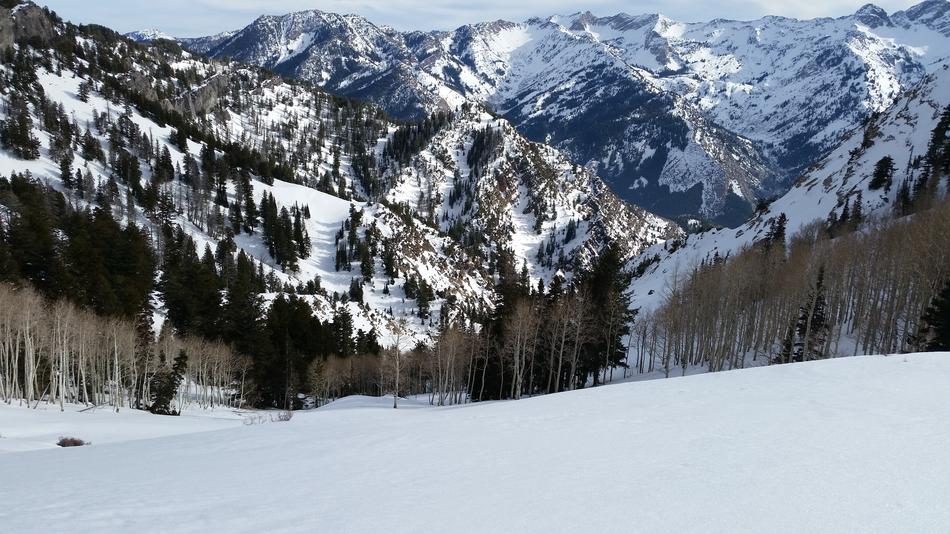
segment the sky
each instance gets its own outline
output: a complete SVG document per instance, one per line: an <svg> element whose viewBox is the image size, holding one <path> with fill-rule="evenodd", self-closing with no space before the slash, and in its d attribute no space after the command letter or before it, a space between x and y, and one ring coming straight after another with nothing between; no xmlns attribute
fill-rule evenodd
<svg viewBox="0 0 950 534"><path fill-rule="evenodd" d="M753 19L768 15L779 15L800 18L846 15L855 11L868 0L547 0L166 0L35 0L38 4L47 6L64 18L76 23L96 23L124 32L145 29L158 29L177 37L203 36L242 28L262 14L279 14L308 9L318 9L331 12L359 14L378 24L386 24L401 30L444 30L475 22L500 19L521 21L531 17L587 11L603 16L624 12L631 14L660 13L680 21L702 21L716 18ZM906 8L923 0L881 0L874 3L891 12Z"/></svg>

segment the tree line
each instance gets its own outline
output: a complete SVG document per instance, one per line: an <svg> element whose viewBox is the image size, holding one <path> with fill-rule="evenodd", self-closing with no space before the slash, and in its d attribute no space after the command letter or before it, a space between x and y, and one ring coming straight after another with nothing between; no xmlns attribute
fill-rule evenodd
<svg viewBox="0 0 950 534"><path fill-rule="evenodd" d="M815 221L787 238L784 213L772 219L765 238L727 258L713 255L690 272L674 274L666 290L662 307L641 316L632 330L632 355L636 372L684 373L695 365L713 371L742 367L751 363L784 363L858 354L886 354L924 350L947 350L950 283L950 258L945 247L950 241L950 199L947 195L950 113L948 107L935 129L927 154L912 163L909 172L918 170L903 180L891 211L870 219L862 213L861 191L847 195L824 221ZM886 156L878 161L869 182L870 189L890 189L894 184L893 158Z"/></svg>

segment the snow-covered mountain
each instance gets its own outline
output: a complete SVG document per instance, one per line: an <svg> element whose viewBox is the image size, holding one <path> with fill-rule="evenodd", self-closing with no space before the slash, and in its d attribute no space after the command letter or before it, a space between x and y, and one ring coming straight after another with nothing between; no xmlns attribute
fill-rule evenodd
<svg viewBox="0 0 950 534"><path fill-rule="evenodd" d="M138 42L149 42L159 40L176 40L176 38L158 29L145 29L147 30L134 31L126 34L126 37Z"/></svg>
<svg viewBox="0 0 950 534"><path fill-rule="evenodd" d="M413 116L473 101L488 103L531 139L550 143L603 176L622 197L664 215L700 214L731 225L741 222L760 198L782 193L803 170L838 144L840 138L873 114L883 111L901 94L946 60L950 50L950 12L946 0L930 0L892 15L870 4L850 16L809 20L769 17L751 21L716 20L700 23L681 23L658 14L597 17L589 13L533 19L520 23L501 21L468 25L449 32L399 32L355 16L310 11L261 18L232 34L182 44L216 57L232 57L317 83L331 91L372 100L398 116Z"/></svg>
<svg viewBox="0 0 950 534"><path fill-rule="evenodd" d="M660 307L674 277L682 278L703 261L709 261L715 256L728 257L765 238L772 222L783 216L787 219L785 234L789 237L811 223L827 221L831 214L839 216L847 203L852 207L861 199L861 210L866 218L893 216L902 184L912 188L915 181L927 172L921 158L927 153L933 131L950 104L950 65L938 66L916 86L904 93L885 111L876 115L863 127L850 132L841 144L809 169L790 190L744 224L734 229L718 229L688 236L674 247L667 244L651 247L633 261L649 266L632 285L636 301L646 311ZM872 189L871 182L876 164L887 155L893 159L893 187Z"/></svg>
<svg viewBox="0 0 950 534"><path fill-rule="evenodd" d="M252 257L271 278L295 286L319 279L319 291L306 297L323 320L343 305L363 331L375 328L386 341L397 318L417 312L416 299L403 288L409 280L432 287L434 313L462 313L461 307L440 309L444 302L461 302L467 310L480 311L492 305L497 257L504 253L536 279L550 280L558 270L567 276L611 242L619 244L628 257L659 241L683 235L674 223L623 202L595 175L573 164L559 150L529 141L504 120L473 104L430 123L392 122L379 108L330 95L307 85L285 83L275 74L232 61L209 60L166 46L142 46L103 30L91 34L51 17L28 2L11 11L0 8L0 20L12 21L9 42L40 42L69 35L79 44L77 54L57 54L35 67L36 81L48 103L72 120L78 136L85 129L98 146L109 147L108 156L94 157L77 148L71 167L92 176L90 188L126 187L114 161L122 152L134 159L144 178L174 203L169 222L180 225L201 248L214 245L226 234L222 224L243 201L237 175L247 172L255 205L271 194L279 209L309 208L304 225L313 252L297 261L297 270L287 269L274 258L260 231L236 231L235 246ZM38 159L24 160L0 150L0 174L29 172L81 205L90 197L75 196L64 182L52 132L37 117L32 126L40 147ZM197 159L208 160L209 144L217 147L214 157L237 163L218 198L195 187ZM156 161L132 146L143 135L155 156L167 149L178 179L158 184ZM158 216L129 200L127 219L158 232ZM410 320L420 340L428 334L431 320ZM362 301L337 297L351 293L355 284L361 288ZM116 70L113 55L136 67ZM354 257L361 243L368 245L368 259ZM114 209L121 210L127 197L120 192ZM351 241L339 259L340 242ZM124 149L115 136L127 137ZM360 260L371 266L361 273ZM36 104L26 109L40 114Z"/></svg>

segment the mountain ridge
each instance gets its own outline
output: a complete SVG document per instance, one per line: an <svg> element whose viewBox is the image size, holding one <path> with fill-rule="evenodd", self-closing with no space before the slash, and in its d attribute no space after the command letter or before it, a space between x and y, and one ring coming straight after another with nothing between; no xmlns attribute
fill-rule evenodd
<svg viewBox="0 0 950 534"><path fill-rule="evenodd" d="M532 140L552 144L603 176L621 197L670 217L699 216L732 226L741 223L760 199L783 193L805 168L834 147L842 136L885 107L950 55L950 17L945 0L930 0L891 15L870 4L842 17L805 20L772 16L746 21L678 22L661 14L596 16L589 12L529 19L523 22L494 21L465 25L454 30L398 32L355 15L340 15L314 10L261 18L223 40L194 44L194 50L216 57L232 57L313 82L332 91L376 102L397 116L417 116L471 102L484 103L497 110Z"/></svg>

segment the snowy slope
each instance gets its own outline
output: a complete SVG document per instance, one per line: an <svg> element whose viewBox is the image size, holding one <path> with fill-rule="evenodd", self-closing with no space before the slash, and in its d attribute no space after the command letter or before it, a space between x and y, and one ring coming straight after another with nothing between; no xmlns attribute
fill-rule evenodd
<svg viewBox="0 0 950 534"><path fill-rule="evenodd" d="M502 248L513 250L517 268L526 264L533 281L541 279L547 284L556 271L573 271L575 264L584 265L608 243L618 244L626 258L655 243L682 236L683 232L673 223L621 200L596 176L571 162L560 152L547 146L528 141L507 122L479 108L458 110L451 122L440 130L410 164L395 174L387 198L390 202L408 204L424 214L430 199L434 205L431 215L443 232L451 232L453 227L463 228L467 235L477 234L487 238L487 245L497 251ZM473 169L466 158L472 149L474 132L490 129L499 140L497 148L479 168ZM577 238L568 239L567 230L572 221L577 227ZM462 194L464 198L453 203L452 194ZM556 263L561 254L565 260L563 266ZM539 248L545 249L545 258L540 257Z"/></svg>
<svg viewBox="0 0 950 534"><path fill-rule="evenodd" d="M142 42L148 42L161 39L168 40L175 40L174 37L158 29L148 29L144 30L136 31L125 34L125 36L135 41Z"/></svg>
<svg viewBox="0 0 950 534"><path fill-rule="evenodd" d="M143 410L124 409L116 414L108 407L90 408L80 405L68 405L62 413L59 406L40 402L33 406L0 403L0 454L30 450L55 448L60 437L76 437L94 445L144 439L232 428L243 424L244 419L239 412L220 409L213 411L194 409L191 414L187 408L181 417L157 417Z"/></svg>
<svg viewBox="0 0 950 534"><path fill-rule="evenodd" d="M240 427L193 434L75 448L1 454L0 521L6 531L30 534L68 523L72 530L108 532L295 532L306 531L359 533L443 531L450 532L941 532L950 521L950 509L945 498L950 490L950 435L945 423L950 417L950 354L918 354L847 358L602 387L517 401L434 408L404 401L400 410L391 410L391 399L349 398L313 412L298 412L290 422ZM0 411L0 429L14 429L8 410Z"/></svg>
<svg viewBox="0 0 950 534"><path fill-rule="evenodd" d="M882 110L950 57L950 11L947 0L930 0L892 15L870 4L845 17L808 20L769 17L748 21L717 20L686 24L658 14L597 17L589 12L533 19L519 23L500 21L467 25L449 32L399 32L358 17L311 11L261 19L223 40L211 39L195 45L194 50L220 57L235 57L314 82L338 92L373 100L399 116L455 106L465 100L489 103L530 138L560 147L574 160L594 168L624 198L667 216L698 214L735 226L759 199L785 190L803 170L838 144L841 136L860 125L868 115Z"/></svg>
<svg viewBox="0 0 950 534"><path fill-rule="evenodd" d="M308 85L288 83L271 73L233 61L213 61L165 47L146 48L116 39L107 44L72 27L83 47L110 46L128 55L135 68L119 73L117 82L164 110L186 115L203 135L272 156L290 167L286 179L269 185L252 171L253 200L260 202L265 191L273 195L279 208L308 207L312 217L304 221L312 246L312 255L299 261L299 270L284 272L270 256L260 233L237 232L234 243L280 281L296 286L319 278L323 292L307 296L322 320L328 320L339 305L337 296L347 294L354 279L361 279L358 257L354 270L336 270L337 235L353 211L363 213L357 233L362 240L370 231L393 243L397 275L391 279L383 273L381 253L373 252L374 275L363 284L364 303L345 303L360 330L375 328L384 344L390 341L395 321L408 316L415 340L424 340L434 326L412 316L417 302L406 298L403 286L409 277L426 282L438 296L432 307L438 320L442 302L457 300L476 310L493 302L494 279L484 259L493 251L513 250L519 267L526 262L533 277L549 280L557 268L541 266L536 253L542 241L557 234L561 244L569 220L577 224L577 238L564 245L563 270L568 274L612 241L620 244L628 256L681 232L671 222L620 201L596 176L571 164L560 151L528 141L502 119L492 119L506 145L481 175L473 176L466 162L474 130L488 124L490 116L478 106L459 113L404 166L384 156L401 125L394 123L379 108L329 95ZM84 57L35 69L48 101L61 105L80 133L87 128L103 147L110 147L109 132L93 125L104 114L110 123L126 120L160 149L167 147L175 167L186 168L186 154L173 138L174 129L147 112L106 98L106 82L69 65L74 60L83 68ZM212 224L217 214L222 221L228 213L210 199L193 201L194 191L180 179L160 185L162 190L179 201L173 220L195 239L199 254L209 245L213 250L223 232ZM36 120L33 130L41 145L39 160L23 161L0 150L0 175L27 172L63 191L58 162L51 152L51 137ZM447 205L456 173L481 195L474 213L462 218ZM68 31L29 3L15 14L0 12L0 17L11 17L21 30ZM493 235L485 246L467 247L448 231L452 221ZM115 172L102 161L86 161L78 150L72 168L88 170L95 184L105 184ZM433 224L417 203L423 185L437 187L441 202ZM492 196L503 174L512 188L508 197ZM155 218L137 211L136 224L157 231ZM185 141L190 155L198 159L203 146L194 138ZM139 157L144 181L152 179L152 163ZM238 200L234 180L229 179L226 194L229 203ZM91 87L87 101L80 99L80 86ZM544 211L544 224L536 231L537 211ZM394 203L411 206L409 212L395 212ZM535 199L539 209L527 210L527 199ZM203 210L210 216L194 216Z"/></svg>
<svg viewBox="0 0 950 534"><path fill-rule="evenodd" d="M745 224L735 229L721 229L688 236L684 244L671 254L663 244L649 248L635 261L641 261L656 256L660 259L633 283L636 304L646 310L657 308L674 276L683 277L702 261L712 259L715 254L725 257L763 238L768 230L768 223L784 213L787 217L787 237L791 236L804 226L815 221L824 221L832 211L840 213L846 201L853 204L860 192L863 202L862 210L865 216L886 215L892 210L901 182L916 178L923 170L912 165L914 158L926 153L931 133L944 109L950 104L950 66L945 65L938 68L917 86L903 95L896 103L866 126L851 132L839 146L816 164L786 193ZM870 191L869 184L876 163L886 155L894 158L894 187L889 191Z"/></svg>
<svg viewBox="0 0 950 534"><path fill-rule="evenodd" d="M242 30L209 38L183 41L186 46L194 45L193 50L217 57L225 57L270 68L279 73L311 81L332 92L358 97L386 94L388 111L399 116L415 116L439 106L441 102L426 91L413 73L412 56L401 35L392 29L375 25L359 16L327 13L314 10L294 13L279 17L263 15Z"/></svg>

